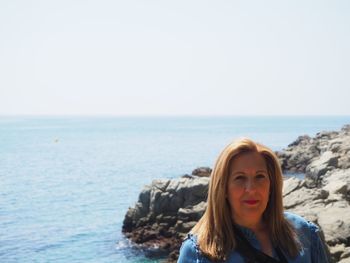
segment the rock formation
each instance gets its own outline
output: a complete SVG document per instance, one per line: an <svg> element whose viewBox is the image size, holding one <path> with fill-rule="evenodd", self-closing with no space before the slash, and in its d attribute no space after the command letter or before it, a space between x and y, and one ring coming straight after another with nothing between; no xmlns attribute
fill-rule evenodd
<svg viewBox="0 0 350 263"><path fill-rule="evenodd" d="M280 159L282 168L286 172L296 172L305 173L305 179L299 179L292 177L285 180L283 192L285 209L298 214L319 225L323 231L326 243L329 247L333 262L350 262L350 125L346 125L338 132L320 132L313 138L306 135L299 137L285 149L277 154ZM212 169L202 167L193 171L191 175L186 175L178 179L166 180L154 180L150 186L146 186L139 195L138 201L134 207L129 209L124 219L123 230L126 236L139 246L150 249L160 254L168 255L168 261L175 261L183 238L205 212L209 178Z"/></svg>
<svg viewBox="0 0 350 263"><path fill-rule="evenodd" d="M129 209L125 217L123 225L123 231L125 235L141 247L150 248L157 251L157 254L170 254L169 258L175 260L177 257L178 251L183 239L190 230L200 218L205 210L209 179L208 175L207 177L202 176L205 172L209 175L209 168L199 168L194 170L192 175L185 175L178 179L166 180L154 180L150 186L146 186L139 195L138 201L134 207ZM200 173L200 177L193 174Z"/></svg>

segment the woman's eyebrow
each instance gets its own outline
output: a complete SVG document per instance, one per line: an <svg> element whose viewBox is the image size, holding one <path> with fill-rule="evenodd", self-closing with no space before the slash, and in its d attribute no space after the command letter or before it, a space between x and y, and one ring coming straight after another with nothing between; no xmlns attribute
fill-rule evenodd
<svg viewBox="0 0 350 263"><path fill-rule="evenodd" d="M267 173L267 170L257 170L256 173L262 173L260 172Z"/></svg>
<svg viewBox="0 0 350 263"><path fill-rule="evenodd" d="M243 171L233 171L232 174L235 174L240 173L245 174L245 172ZM256 173L261 172L266 172L267 174L267 170L263 169L259 170L257 170Z"/></svg>
<svg viewBox="0 0 350 263"><path fill-rule="evenodd" d="M237 172L233 172L232 175L235 175L240 174L244 175L245 173L241 171L235 171Z"/></svg>

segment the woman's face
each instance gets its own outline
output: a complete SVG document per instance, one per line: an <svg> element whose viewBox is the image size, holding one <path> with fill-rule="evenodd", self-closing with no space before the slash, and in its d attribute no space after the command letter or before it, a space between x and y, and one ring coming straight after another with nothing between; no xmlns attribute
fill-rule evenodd
<svg viewBox="0 0 350 263"><path fill-rule="evenodd" d="M227 188L227 196L231 209L233 219L237 224L244 225L252 225L260 223L263 213L266 209L269 198L270 182L265 160L259 153L253 152L246 153L243 153L234 158L231 162L230 171Z"/></svg>

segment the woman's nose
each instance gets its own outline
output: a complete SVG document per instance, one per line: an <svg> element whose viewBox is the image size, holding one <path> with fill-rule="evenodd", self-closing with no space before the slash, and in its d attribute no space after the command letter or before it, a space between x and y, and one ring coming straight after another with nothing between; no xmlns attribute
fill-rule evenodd
<svg viewBox="0 0 350 263"><path fill-rule="evenodd" d="M248 191L254 190L256 189L256 185L253 179L248 179L246 182L245 189Z"/></svg>

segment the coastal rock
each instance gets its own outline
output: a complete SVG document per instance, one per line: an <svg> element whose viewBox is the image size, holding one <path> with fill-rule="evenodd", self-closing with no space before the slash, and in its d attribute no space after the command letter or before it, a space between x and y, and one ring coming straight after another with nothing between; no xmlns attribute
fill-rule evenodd
<svg viewBox="0 0 350 263"><path fill-rule="evenodd" d="M333 258L333 260L338 260L338 262L341 256L344 252L345 248L344 244L338 244L330 248L330 253L332 254Z"/></svg>
<svg viewBox="0 0 350 263"><path fill-rule="evenodd" d="M346 125L339 131L317 133L315 137L305 135L299 137L284 150L276 153L280 160L283 171L287 173L293 173L298 172L305 173L305 179L300 179L293 177L285 179L283 189L284 206L286 210L296 213L317 224L322 230L326 242L330 250L332 262L350 262L350 125ZM206 200L211 169L207 167L201 167L194 170L191 175L186 175L178 179L166 180L154 180L151 185L145 186L141 192L135 206L129 209L126 214L123 225L123 233L136 244L144 248L155 249L164 255L168 255L168 262L175 262L177 258L179 249L183 239L201 217L206 209Z"/></svg>
<svg viewBox="0 0 350 263"><path fill-rule="evenodd" d="M306 173L304 182L300 183L297 179L289 179L285 181L284 192L284 202L285 208L300 215L317 224L322 230L324 234L325 240L330 249L332 262L350 262L350 166L350 125L346 125L338 132L319 132L314 138L306 137L300 137L293 143L288 146L288 148L283 151L276 154L283 157L281 166L288 171L302 171ZM294 161L297 159L303 163L299 164Z"/></svg>
<svg viewBox="0 0 350 263"><path fill-rule="evenodd" d="M319 150L315 144L314 145L314 140L310 137L306 135L302 136L299 136L296 141L288 145L288 146L284 151L280 152L276 152L276 153L280 160L283 171L298 172L304 173L307 165L315 158L319 156Z"/></svg>
<svg viewBox="0 0 350 263"><path fill-rule="evenodd" d="M284 197L283 204L284 202L284 207L287 209L293 208L297 206L304 205L317 202L317 204L321 204L325 202L323 201L328 197L329 193L323 189L310 189L305 187L301 187L288 195Z"/></svg>
<svg viewBox="0 0 350 263"><path fill-rule="evenodd" d="M344 200L350 201L350 170L349 168L347 169L338 169L331 172L326 173L323 180L323 189L329 192L330 196L328 198L329 202L333 202L337 201Z"/></svg>
<svg viewBox="0 0 350 263"><path fill-rule="evenodd" d="M350 206L347 201L341 200L342 201L332 202L324 207L318 214L318 223L322 228L325 235L325 239L329 245L343 244L347 244L347 241L350 237Z"/></svg>
<svg viewBox="0 0 350 263"><path fill-rule="evenodd" d="M340 260L348 260L349 263L350 261L350 247L345 247L342 254L340 256Z"/></svg>
<svg viewBox="0 0 350 263"><path fill-rule="evenodd" d="M306 177L318 185L322 179L323 175L327 172L336 168L338 163L339 156L331 151L324 151L318 158L318 159L312 161L306 168Z"/></svg>
<svg viewBox="0 0 350 263"><path fill-rule="evenodd" d="M199 167L192 171L192 175L198 176L201 177L209 177L212 171L212 169L208 167Z"/></svg>
<svg viewBox="0 0 350 263"><path fill-rule="evenodd" d="M178 217L180 220L191 221L198 221L202 216L206 208L206 202L203 201L194 206L192 206L185 208L180 208L178 211Z"/></svg>
<svg viewBox="0 0 350 263"><path fill-rule="evenodd" d="M289 144L287 148L282 151L276 152L277 155L280 159L282 168L284 171L305 173L309 187L314 187L322 184L323 176L329 171L336 169L345 169L350 168L350 136L349 125L344 125L340 131L325 132L325 131L317 133L315 137L311 137L306 135L298 137L293 143Z"/></svg>
<svg viewBox="0 0 350 263"><path fill-rule="evenodd" d="M299 189L304 186L304 181L299 179L295 177L291 177L285 180L284 179L283 188L283 197L285 197L289 194L298 189Z"/></svg>
<svg viewBox="0 0 350 263"><path fill-rule="evenodd" d="M179 249L183 238L197 222L205 211L209 179L208 177L189 176L171 180L154 180L151 185L145 186L139 196L138 201L134 207L128 209L123 222L123 231L127 237L140 246L146 248L152 248L157 247L160 254L168 254ZM176 254L170 257L176 257Z"/></svg>

